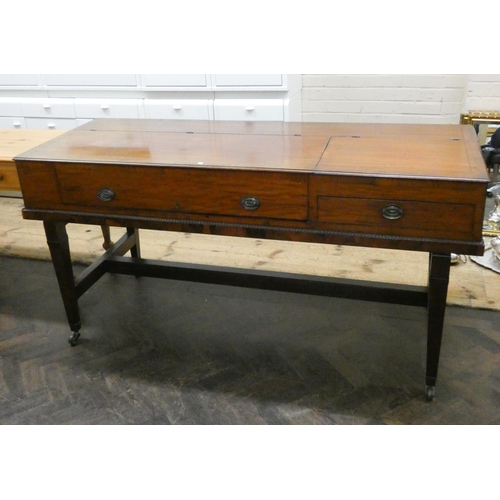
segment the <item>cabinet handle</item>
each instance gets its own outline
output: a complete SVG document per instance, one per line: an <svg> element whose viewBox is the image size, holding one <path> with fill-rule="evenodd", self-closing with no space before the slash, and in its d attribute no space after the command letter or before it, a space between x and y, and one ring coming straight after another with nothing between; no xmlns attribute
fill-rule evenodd
<svg viewBox="0 0 500 500"><path fill-rule="evenodd" d="M14 122L13 125L15 127L20 127L21 125L21 123L19 122Z"/></svg>
<svg viewBox="0 0 500 500"><path fill-rule="evenodd" d="M98 192L97 196L101 201L108 202L113 200L115 196L115 194L113 190L109 188L101 188Z"/></svg>
<svg viewBox="0 0 500 500"><path fill-rule="evenodd" d="M253 211L258 209L261 205L261 203L258 197L254 196L246 196L241 199L241 206L246 210Z"/></svg>
<svg viewBox="0 0 500 500"><path fill-rule="evenodd" d="M386 205L382 210L382 215L385 219L392 220L396 220L401 218L404 214L404 213L403 209L396 205Z"/></svg>
<svg viewBox="0 0 500 500"><path fill-rule="evenodd" d="M105 104L103 104L102 106L101 104L101 109L103 110L107 110L109 109L109 105Z"/></svg>
<svg viewBox="0 0 500 500"><path fill-rule="evenodd" d="M51 123L50 123L46 126L50 129L54 129L55 128L55 124Z"/></svg>
<svg viewBox="0 0 500 500"><path fill-rule="evenodd" d="M4 176L1 172L0 174L0 180L1 182L4 178Z"/></svg>
<svg viewBox="0 0 500 500"><path fill-rule="evenodd" d="M182 109L183 108L179 105L175 105L174 104L173 109L177 111Z"/></svg>
<svg viewBox="0 0 500 500"><path fill-rule="evenodd" d="M50 109L51 107L51 105L49 104L44 104L43 107L45 109Z"/></svg>
<svg viewBox="0 0 500 500"><path fill-rule="evenodd" d="M249 112L254 111L255 107L254 109L254 106L248 106L245 108L247 112L248 110Z"/></svg>

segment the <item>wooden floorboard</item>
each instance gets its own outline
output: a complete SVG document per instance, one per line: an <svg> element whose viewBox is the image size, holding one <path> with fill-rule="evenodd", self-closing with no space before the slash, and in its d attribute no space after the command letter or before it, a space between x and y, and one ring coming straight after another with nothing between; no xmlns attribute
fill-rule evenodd
<svg viewBox="0 0 500 500"><path fill-rule="evenodd" d="M71 348L67 341L69 332L51 263L4 257L0 259L0 424L158 424L267 425L400 424L500 424L500 313L455 307L447 309L436 400L428 404L423 397L426 333L426 310L413 307L155 279L107 275L80 298L83 325L79 345Z"/></svg>

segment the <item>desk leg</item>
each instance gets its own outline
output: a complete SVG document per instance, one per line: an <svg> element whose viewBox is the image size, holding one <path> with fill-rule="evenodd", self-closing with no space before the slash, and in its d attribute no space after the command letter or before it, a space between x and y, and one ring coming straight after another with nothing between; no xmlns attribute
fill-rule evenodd
<svg viewBox="0 0 500 500"><path fill-rule="evenodd" d="M436 384L444 320L450 268L451 258L449 254L444 255L431 253L429 264L428 301L428 326L427 349L426 380L426 396L429 401L434 399L435 385Z"/></svg>
<svg viewBox="0 0 500 500"><path fill-rule="evenodd" d="M71 330L73 332L69 339L70 345L75 345L80 334L78 333L81 327L81 323L72 265L68 238L66 230L66 224L62 222L44 222L47 241L66 313Z"/></svg>
<svg viewBox="0 0 500 500"><path fill-rule="evenodd" d="M110 227L106 225L101 225L101 228L103 236L104 241L103 242L102 247L106 250L111 247L114 243L111 239L110 231Z"/></svg>
<svg viewBox="0 0 500 500"><path fill-rule="evenodd" d="M135 245L130 249L131 255L134 258L141 258L140 244L139 235L139 230L135 228L127 228L127 234L129 237L135 234Z"/></svg>

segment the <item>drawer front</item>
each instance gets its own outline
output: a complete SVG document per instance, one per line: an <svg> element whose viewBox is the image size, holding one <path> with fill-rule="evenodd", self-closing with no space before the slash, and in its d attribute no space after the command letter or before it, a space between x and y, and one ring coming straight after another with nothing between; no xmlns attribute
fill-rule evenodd
<svg viewBox="0 0 500 500"><path fill-rule="evenodd" d="M34 98L30 99L26 99L23 104L24 115L30 117L40 117L69 118L75 118L75 113L73 103L73 99L59 99L49 98L47 99Z"/></svg>
<svg viewBox="0 0 500 500"><path fill-rule="evenodd" d="M216 120L256 121L284 121L284 104L282 99L215 99L214 104L214 115Z"/></svg>
<svg viewBox="0 0 500 500"><path fill-rule="evenodd" d="M462 181L452 182L448 181L367 177L323 176L313 176L311 183L311 213L315 213L320 227L334 230L394 236L480 241L482 233L482 221L485 199L485 185L481 183L474 183Z"/></svg>
<svg viewBox="0 0 500 500"><path fill-rule="evenodd" d="M5 117L16 117L24 115L23 106L23 99L19 98L0 98L0 116Z"/></svg>
<svg viewBox="0 0 500 500"><path fill-rule="evenodd" d="M415 234L422 230L429 236L441 238L445 238L450 225L455 228L460 227L466 234L470 234L473 228L475 209L474 205L460 204L422 202L402 200L384 199L366 199L318 197L318 221L324 223L331 223L340 228L343 226L355 231L388 234Z"/></svg>
<svg viewBox="0 0 500 500"><path fill-rule="evenodd" d="M306 174L209 170L211 169L120 166L104 165L62 164L56 164L56 174L59 186L61 199L64 204L94 207L99 210L110 211L114 209L166 211L178 214L198 214L298 220L306 220L308 216L308 179Z"/></svg>
<svg viewBox="0 0 500 500"><path fill-rule="evenodd" d="M158 119L199 119L208 120L210 117L209 112L210 100L166 100L160 99L162 100L150 100L146 102L149 118Z"/></svg>
<svg viewBox="0 0 500 500"><path fill-rule="evenodd" d="M24 118L22 117L6 117L0 116L0 128L13 129L25 129L26 127L26 123Z"/></svg>
<svg viewBox="0 0 500 500"><path fill-rule="evenodd" d="M20 186L16 168L13 162L6 162L0 161L0 191L20 191Z"/></svg>
<svg viewBox="0 0 500 500"><path fill-rule="evenodd" d="M53 130L69 130L77 127L77 123L76 119L52 118L26 118L26 127L29 129L36 129L40 130L44 129Z"/></svg>
<svg viewBox="0 0 500 500"><path fill-rule="evenodd" d="M76 98L74 102L76 116L79 118L87 118L91 119L96 118L139 118L139 107L140 101L136 99L94 99Z"/></svg>

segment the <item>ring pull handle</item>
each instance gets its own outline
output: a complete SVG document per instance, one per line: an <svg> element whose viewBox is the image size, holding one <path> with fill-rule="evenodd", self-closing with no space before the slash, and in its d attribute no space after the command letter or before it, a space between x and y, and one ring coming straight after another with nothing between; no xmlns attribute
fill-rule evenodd
<svg viewBox="0 0 500 500"><path fill-rule="evenodd" d="M396 205L386 205L382 210L382 215L385 219L392 220L396 220L401 218L404 214L404 212L402 208Z"/></svg>
<svg viewBox="0 0 500 500"><path fill-rule="evenodd" d="M241 205L245 210L252 211L257 210L261 205L261 203L258 197L254 196L246 196L241 199Z"/></svg>
<svg viewBox="0 0 500 500"><path fill-rule="evenodd" d="M109 188L101 188L98 192L97 196L101 201L108 202L112 201L115 197L115 194L113 190Z"/></svg>

